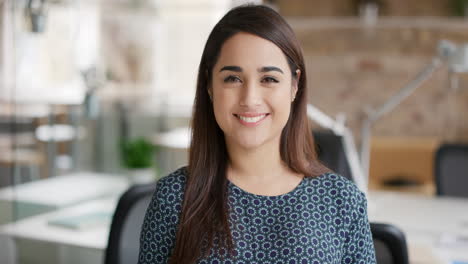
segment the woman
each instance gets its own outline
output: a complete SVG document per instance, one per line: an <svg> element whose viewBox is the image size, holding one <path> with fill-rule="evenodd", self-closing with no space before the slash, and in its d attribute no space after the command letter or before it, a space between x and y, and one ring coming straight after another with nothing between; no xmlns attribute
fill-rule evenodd
<svg viewBox="0 0 468 264"><path fill-rule="evenodd" d="M232 9L216 25L209 36L200 62L192 123L192 139L189 154L189 164L159 180L152 200L147 211L141 233L139 263L367 263L375 263L374 250L366 210L366 198L353 183L331 172L317 160L306 114L307 97L305 68L300 46L292 30L280 15L268 7L248 5Z"/></svg>

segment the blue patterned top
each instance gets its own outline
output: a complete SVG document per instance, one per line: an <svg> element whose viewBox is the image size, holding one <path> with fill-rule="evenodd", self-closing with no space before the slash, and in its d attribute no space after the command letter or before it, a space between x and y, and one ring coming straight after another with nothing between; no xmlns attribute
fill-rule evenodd
<svg viewBox="0 0 468 264"><path fill-rule="evenodd" d="M350 263L357 264L376 264L375 253L367 215L367 202L364 194L348 179L333 173L326 173L314 178L305 177L296 188L285 194L274 196L257 195L243 190L228 180L228 194L229 222L235 248L235 258L227 258L222 262L220 254L227 257L225 249L220 249L215 239L215 246L208 258L200 258L197 263L202 264L237 263L252 264L250 263L317 264L331 263L338 264ZM180 215L186 176L185 166L158 180L155 192L146 213L142 228L140 241L139 264L167 263L171 252L174 248L176 231Z"/></svg>

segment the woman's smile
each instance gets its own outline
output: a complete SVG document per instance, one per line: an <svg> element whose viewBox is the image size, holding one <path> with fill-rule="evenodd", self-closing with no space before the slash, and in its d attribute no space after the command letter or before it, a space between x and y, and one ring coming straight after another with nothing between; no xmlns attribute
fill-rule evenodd
<svg viewBox="0 0 468 264"><path fill-rule="evenodd" d="M253 127L258 125L269 116L269 113L264 113L260 114L233 114L242 125L249 127Z"/></svg>

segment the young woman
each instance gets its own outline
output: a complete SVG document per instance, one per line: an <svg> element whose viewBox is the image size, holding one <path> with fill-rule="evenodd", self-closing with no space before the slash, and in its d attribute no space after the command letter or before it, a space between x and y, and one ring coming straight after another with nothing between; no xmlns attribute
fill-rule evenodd
<svg viewBox="0 0 468 264"><path fill-rule="evenodd" d="M141 233L139 263L301 263L375 263L375 256L366 209L366 198L352 182L331 172L317 160L311 132L306 115L307 96L305 67L300 46L292 30L280 15L268 7L248 5L232 9L216 25L208 38L199 67L196 96L193 109L192 134L188 166L180 168L157 182L156 190L147 211Z"/></svg>

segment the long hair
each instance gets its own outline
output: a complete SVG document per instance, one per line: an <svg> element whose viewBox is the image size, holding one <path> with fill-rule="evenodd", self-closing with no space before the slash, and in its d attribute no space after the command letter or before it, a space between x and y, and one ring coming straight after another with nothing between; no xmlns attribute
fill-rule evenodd
<svg viewBox="0 0 468 264"><path fill-rule="evenodd" d="M303 174L307 177L315 177L329 170L317 160L311 129L306 114L307 95L306 74L304 61L300 45L292 29L280 15L269 7L258 5L245 5L230 10L214 27L205 45L198 71L198 76L191 124L192 132L186 185L179 226L176 236L176 240L170 263L193 263L200 257L207 257L213 249L213 240L220 241L219 246L232 255L234 248L228 220L227 189L227 183L226 172L229 159L223 132L216 122L212 104L207 91L211 81L212 70L217 61L222 46L225 41L237 33L242 32L253 34L270 41L280 48L287 59L291 71L297 82L298 88L295 99L292 103L290 115L281 135L279 150L281 158L292 171ZM298 68L301 73L298 80L295 73Z"/></svg>

